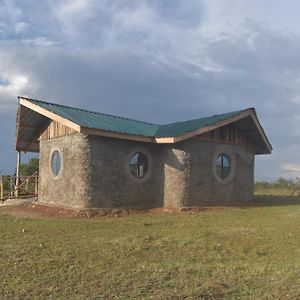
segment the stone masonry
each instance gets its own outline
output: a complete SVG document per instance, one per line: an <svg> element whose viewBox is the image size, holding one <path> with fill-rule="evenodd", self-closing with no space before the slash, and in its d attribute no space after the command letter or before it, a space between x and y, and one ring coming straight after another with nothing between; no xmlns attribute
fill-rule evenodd
<svg viewBox="0 0 300 300"><path fill-rule="evenodd" d="M229 145L203 141L198 138L189 139L173 145L163 144L153 144L86 135L78 132L67 136L40 141L40 165L39 202L51 205L83 209L88 208L134 208L139 209L159 207L175 207L221 205L226 205L245 202L251 200L253 192L254 152L250 146ZM146 155L149 161L149 170L143 179L135 179L129 172L129 159L136 152L141 152ZM228 178L222 180L216 175L214 165L216 156L224 152L231 160L232 170ZM62 160L62 167L58 176L54 177L51 171L50 160L52 153L55 149L60 152Z"/></svg>

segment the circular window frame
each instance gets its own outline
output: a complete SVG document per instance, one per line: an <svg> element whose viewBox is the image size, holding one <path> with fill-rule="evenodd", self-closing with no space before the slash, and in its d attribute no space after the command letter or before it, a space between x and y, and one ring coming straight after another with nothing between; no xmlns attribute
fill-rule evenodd
<svg viewBox="0 0 300 300"><path fill-rule="evenodd" d="M216 180L221 184L226 184L230 182L234 178L236 170L236 162L235 155L233 154L229 154L228 151L221 149L217 149L219 150L214 153L212 164L213 174ZM216 166L216 162L217 158L221 155L225 155L228 159L230 163L230 171L228 176L224 178L221 178L217 173Z"/></svg>
<svg viewBox="0 0 300 300"><path fill-rule="evenodd" d="M58 179L62 176L63 166L63 156L61 151L57 148L53 148L50 153L49 162L49 167L51 175L53 179ZM58 153L60 157L60 169L57 175L54 174L52 167L52 159L54 152L58 152Z"/></svg>
<svg viewBox="0 0 300 300"><path fill-rule="evenodd" d="M125 169L127 174L131 180L137 183L143 183L147 181L148 181L152 174L152 157L150 153L147 149L143 148L135 148L134 150L130 151L130 152L127 156ZM143 155L147 158L148 162L148 169L146 173L143 177L139 178L134 176L131 172L130 167L130 161L133 156L138 153L139 153Z"/></svg>

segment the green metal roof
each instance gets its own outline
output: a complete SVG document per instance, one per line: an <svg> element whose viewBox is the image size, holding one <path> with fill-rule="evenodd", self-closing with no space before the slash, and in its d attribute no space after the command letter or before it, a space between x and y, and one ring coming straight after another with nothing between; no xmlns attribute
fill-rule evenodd
<svg viewBox="0 0 300 300"><path fill-rule="evenodd" d="M216 115L212 115L214 116L200 118L181 122L177 122L164 125L160 125L156 133L156 137L175 137L183 134L189 132L202 128L209 125L212 125L220 121L222 121L232 117L241 113L243 111L234 111L236 112L232 112Z"/></svg>
<svg viewBox="0 0 300 300"><path fill-rule="evenodd" d="M241 113L242 111L238 111L201 118L192 120L161 125L144 122L106 114L75 108L43 101L23 98L41 107L75 123L83 127L120 133L150 137L175 137L209 125L212 125L220 121L225 120Z"/></svg>

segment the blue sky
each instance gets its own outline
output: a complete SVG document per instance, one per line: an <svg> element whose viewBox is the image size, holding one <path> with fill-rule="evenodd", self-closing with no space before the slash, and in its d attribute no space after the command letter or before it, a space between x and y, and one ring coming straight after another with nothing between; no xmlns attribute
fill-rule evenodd
<svg viewBox="0 0 300 300"><path fill-rule="evenodd" d="M300 24L299 20L300 2L295 0L278 1L242 0L96 0L62 0L26 1L0 0L0 173L13 172L15 164L15 117L18 95L26 96L159 123L182 120L251 107L255 107L261 122L274 148L272 156L257 156L255 174L257 179L273 180L281 176L294 179L300 172L299 145L300 103Z"/></svg>

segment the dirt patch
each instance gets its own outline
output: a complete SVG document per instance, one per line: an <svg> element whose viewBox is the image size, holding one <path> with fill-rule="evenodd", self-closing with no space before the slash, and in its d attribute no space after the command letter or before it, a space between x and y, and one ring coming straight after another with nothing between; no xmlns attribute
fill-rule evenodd
<svg viewBox="0 0 300 300"><path fill-rule="evenodd" d="M159 208L144 210L120 209L114 209L80 210L70 209L48 206L39 204L35 202L14 206L3 206L0 210L3 214L23 218L64 218L68 219L79 218L84 218L111 217L119 217L133 215L140 215L173 214L192 214L210 210L209 208L185 208L180 210L174 209L163 208Z"/></svg>

